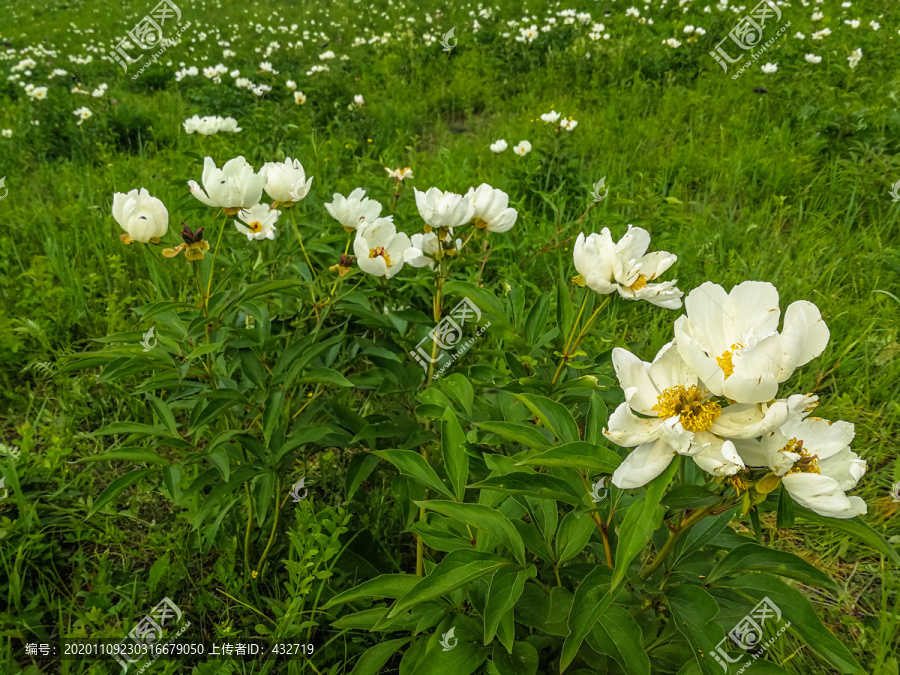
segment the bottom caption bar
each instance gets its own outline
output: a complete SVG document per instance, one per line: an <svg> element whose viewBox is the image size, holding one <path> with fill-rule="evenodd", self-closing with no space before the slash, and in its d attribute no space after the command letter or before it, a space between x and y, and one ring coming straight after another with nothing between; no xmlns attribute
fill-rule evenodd
<svg viewBox="0 0 900 675"><path fill-rule="evenodd" d="M93 638L62 638L58 646L45 644L26 644L26 655L56 656L62 660L105 659L114 659L125 667L142 665L146 660L175 659L187 656L203 656L207 658L230 658L248 660L262 660L273 657L298 658L310 658L315 652L314 644L264 638L237 638L208 641L181 638L174 636L170 639L145 641Z"/></svg>

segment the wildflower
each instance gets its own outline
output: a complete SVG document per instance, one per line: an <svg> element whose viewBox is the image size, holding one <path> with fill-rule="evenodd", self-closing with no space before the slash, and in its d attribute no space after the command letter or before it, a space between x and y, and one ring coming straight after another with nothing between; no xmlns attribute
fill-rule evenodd
<svg viewBox="0 0 900 675"><path fill-rule="evenodd" d="M203 189L194 181L188 181L192 194L199 200L208 206L221 207L226 214L235 215L240 210L259 203L266 180L265 168L258 175L242 155L226 162L220 170L210 156L205 158L202 176Z"/></svg>
<svg viewBox="0 0 900 675"><path fill-rule="evenodd" d="M299 160L287 158L281 163L270 162L264 165L263 169L266 173L267 181L264 190L275 202L274 207L282 207L287 208L306 197L310 190L313 177L306 179L306 175L302 165Z"/></svg>
<svg viewBox="0 0 900 675"><path fill-rule="evenodd" d="M526 140L522 140L512 149L515 153L521 156L528 154L532 150L532 146L530 142Z"/></svg>
<svg viewBox="0 0 900 675"><path fill-rule="evenodd" d="M357 235L354 241L354 252L360 269L372 275L389 279L402 269L405 262L420 257L423 253L418 249L412 247L409 237L403 233L397 233L392 216L388 216L361 225L357 230Z"/></svg>
<svg viewBox="0 0 900 675"><path fill-rule="evenodd" d="M163 256L171 258L184 250L186 259L192 261L198 261L204 259L206 251L210 249L209 243L203 239L203 232L204 228L199 228L195 233L182 221L183 228L181 234L184 242L173 248L162 249Z"/></svg>
<svg viewBox="0 0 900 675"><path fill-rule="evenodd" d="M388 173L390 178L397 179L398 183L408 178L413 178L413 173L411 167L400 168L392 170L386 167L384 168Z"/></svg>
<svg viewBox="0 0 900 675"><path fill-rule="evenodd" d="M551 111L551 112L543 114L539 117L545 122L550 123L555 123L560 117L560 113L556 111Z"/></svg>
<svg viewBox="0 0 900 675"><path fill-rule="evenodd" d="M867 463L848 447L855 436L854 425L843 421L833 422L819 418L805 418L801 415L789 419L781 427L766 434L758 441L740 441L735 444L748 466L769 468L795 502L823 516L845 519L867 513L866 503L859 497L847 497L846 491L852 489L867 470Z"/></svg>
<svg viewBox="0 0 900 675"><path fill-rule="evenodd" d="M561 128L562 128L568 131L572 131L578 124L577 120L567 119L563 119L560 124Z"/></svg>
<svg viewBox="0 0 900 675"><path fill-rule="evenodd" d="M811 53L809 53L804 56L807 63L817 64L822 61L822 57Z"/></svg>
<svg viewBox="0 0 900 675"><path fill-rule="evenodd" d="M646 254L650 241L650 236L645 230L629 225L627 232L618 243L614 243L608 228L604 228L600 234L591 234L586 238L583 233L579 234L573 249L574 265L579 274L573 281L580 286L586 286L599 294L606 295L617 291L623 297L630 300L645 300L659 307L674 309L681 307L683 293L675 287L675 281L652 283L668 270L678 260L676 255L663 251Z"/></svg>
<svg viewBox="0 0 900 675"><path fill-rule="evenodd" d="M472 220L476 228L485 230L490 232L501 233L508 231L515 224L518 214L515 209L508 207L509 199L508 195L501 190L493 188L487 184L483 184L476 188L470 188L466 196L474 208Z"/></svg>
<svg viewBox="0 0 900 675"><path fill-rule="evenodd" d="M441 191L437 188L433 187L424 192L414 189L417 208L420 215L426 224L425 231L428 232L433 228L443 231L449 228L454 228L471 221L474 215L475 208L471 200L459 194Z"/></svg>
<svg viewBox="0 0 900 675"><path fill-rule="evenodd" d="M271 208L265 204L257 204L249 209L239 210L238 217L244 224L235 219L234 223L238 231L246 235L249 241L266 239L274 240L276 232L275 223L281 212Z"/></svg>
<svg viewBox="0 0 900 675"><path fill-rule="evenodd" d="M125 232L119 238L125 243L130 245L133 241L159 243L160 239L166 232L168 228L168 212L162 201L150 195L145 188L131 190L127 193L114 193L112 208L112 214L115 220Z"/></svg>
<svg viewBox="0 0 900 675"><path fill-rule="evenodd" d="M863 55L862 51L859 47L853 51L849 57L847 57L849 67L852 69L855 69L861 60Z"/></svg>
<svg viewBox="0 0 900 675"><path fill-rule="evenodd" d="M717 476L732 476L745 468L745 462L735 446L741 440L754 439L779 427L816 399L799 395L767 405L720 405L697 375L682 359L674 343L670 342L661 349L652 363L643 362L625 349L614 348L612 358L615 371L626 398L610 417L604 435L617 445L634 448L613 474L612 484L627 490L644 485L664 471L677 454L688 456L704 471Z"/></svg>
<svg viewBox="0 0 900 675"><path fill-rule="evenodd" d="M307 97L303 92L299 91L295 91L293 94L294 98L296 104L301 105L305 104Z"/></svg>
<svg viewBox="0 0 900 675"><path fill-rule="evenodd" d="M779 383L786 381L798 367L804 365L823 352L829 340L829 331L816 306L808 301L796 301L785 310L782 332L777 332L781 313L777 289L768 282L747 281L735 286L729 294L720 286L708 281L692 291L685 300L686 315L676 320L674 328L679 351L684 359L713 393L741 403L761 403L775 398Z"/></svg>
<svg viewBox="0 0 900 675"><path fill-rule="evenodd" d="M85 121L92 117L92 112L86 107L82 107L76 110L72 113L80 118L78 124L79 126Z"/></svg>
<svg viewBox="0 0 900 675"><path fill-rule="evenodd" d="M767 63L761 66L762 72L766 74L771 74L777 72L777 64Z"/></svg>
<svg viewBox="0 0 900 675"><path fill-rule="evenodd" d="M366 191L361 188L356 188L346 198L336 192L333 196L333 201L324 205L329 214L343 226L346 232L352 232L365 223L374 221L378 218L383 207L379 202L365 197Z"/></svg>
<svg viewBox="0 0 900 675"><path fill-rule="evenodd" d="M499 139L493 143L489 146L490 150L495 153L499 153L505 151L508 147L508 143L503 139Z"/></svg>

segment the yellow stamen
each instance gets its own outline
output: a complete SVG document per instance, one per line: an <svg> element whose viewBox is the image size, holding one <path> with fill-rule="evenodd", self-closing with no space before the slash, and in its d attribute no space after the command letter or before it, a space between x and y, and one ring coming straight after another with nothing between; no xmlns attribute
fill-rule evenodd
<svg viewBox="0 0 900 675"><path fill-rule="evenodd" d="M386 264L389 268L391 265L391 260L389 255L384 247L377 247L374 249L370 249L369 258L382 257L385 261Z"/></svg>
<svg viewBox="0 0 900 675"><path fill-rule="evenodd" d="M728 477L728 482L734 487L738 494L740 494L742 490L748 490L748 485L744 479L737 475L733 475Z"/></svg>
<svg viewBox="0 0 900 675"><path fill-rule="evenodd" d="M789 452L800 455L801 459L797 461L787 473L812 473L821 474L818 464L818 459L817 455L811 455L808 451L803 448L803 441L793 437L779 452Z"/></svg>
<svg viewBox="0 0 900 675"><path fill-rule="evenodd" d="M254 221L248 224L248 228L254 233L258 233L262 231L262 224L258 221Z"/></svg>
<svg viewBox="0 0 900 675"><path fill-rule="evenodd" d="M721 414L721 406L712 401L706 400L704 392L693 385L689 388L680 385L668 388L658 397L657 404L652 408L658 412L658 417L666 419L679 417L682 426L685 430L693 432L707 431Z"/></svg>
<svg viewBox="0 0 900 675"><path fill-rule="evenodd" d="M724 378L726 379L732 375L734 371L734 367L732 361L734 352L744 347L743 343L736 343L731 346L730 351L725 351L721 356L716 358L717 363L724 373Z"/></svg>
<svg viewBox="0 0 900 675"><path fill-rule="evenodd" d="M485 229L489 226L487 222L480 218L475 218L472 222L477 229Z"/></svg>
<svg viewBox="0 0 900 675"><path fill-rule="evenodd" d="M646 287L648 281L647 277L643 274L639 274L637 279L634 283L627 287L631 290L638 291Z"/></svg>

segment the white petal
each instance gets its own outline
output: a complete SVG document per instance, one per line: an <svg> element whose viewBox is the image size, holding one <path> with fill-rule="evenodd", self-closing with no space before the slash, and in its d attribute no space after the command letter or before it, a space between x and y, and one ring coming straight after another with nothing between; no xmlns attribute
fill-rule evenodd
<svg viewBox="0 0 900 675"><path fill-rule="evenodd" d="M675 454L663 440L656 441L639 446L630 453L614 473L611 480L614 485L622 489L631 489L643 486L661 474L670 464Z"/></svg>

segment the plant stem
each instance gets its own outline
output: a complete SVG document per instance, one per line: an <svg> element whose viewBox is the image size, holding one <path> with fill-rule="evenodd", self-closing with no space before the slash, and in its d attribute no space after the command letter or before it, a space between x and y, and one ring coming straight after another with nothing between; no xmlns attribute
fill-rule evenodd
<svg viewBox="0 0 900 675"><path fill-rule="evenodd" d="M611 295L607 295L603 301L597 308L585 324L575 341L571 344L571 335L567 343L561 361L551 382L551 387L555 386L568 360L572 354L577 348L584 337L587 331L602 309L607 305L611 298ZM572 335L577 328L579 321L585 308L585 304L588 296L586 291L585 298L578 316L573 326Z"/></svg>
<svg viewBox="0 0 900 675"><path fill-rule="evenodd" d="M266 546L258 564L256 569L261 572L263 564L275 539L281 509L278 504L278 495L281 495L282 485L281 477L277 476L276 481L276 494L275 499L276 509L272 529Z"/></svg>
<svg viewBox="0 0 900 675"><path fill-rule="evenodd" d="M253 513L253 505L248 483L244 483L248 501L248 516L246 528L244 553L245 571L246 574L250 575L252 571L249 564L250 537L251 533Z"/></svg>
<svg viewBox="0 0 900 675"><path fill-rule="evenodd" d="M681 535L702 519L713 512L713 511L722 504L710 505L694 511L690 516L686 518L676 530L670 533L669 538L659 552L654 560L639 573L640 578L645 579L649 577L664 561L671 553Z"/></svg>
<svg viewBox="0 0 900 675"><path fill-rule="evenodd" d="M215 269L215 265L218 251L227 220L228 216L226 215L219 232L215 248L213 252L209 277L206 292L203 297L204 314L208 314L208 301L210 296Z"/></svg>

